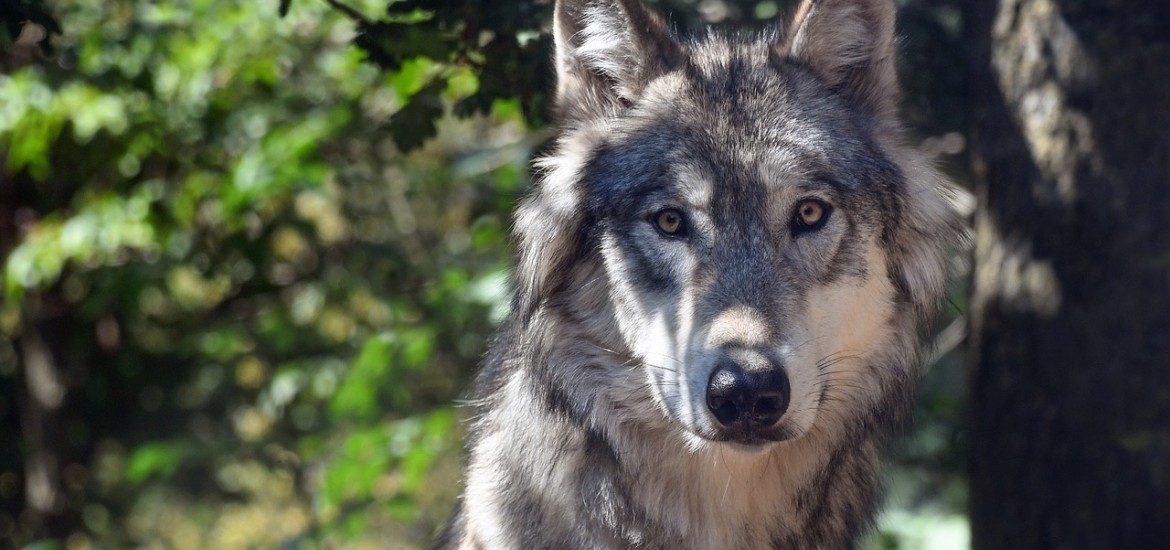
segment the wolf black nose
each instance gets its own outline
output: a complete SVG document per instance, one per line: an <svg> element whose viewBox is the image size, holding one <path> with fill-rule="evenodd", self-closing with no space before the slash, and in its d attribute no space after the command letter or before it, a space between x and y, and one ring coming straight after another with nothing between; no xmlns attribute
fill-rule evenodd
<svg viewBox="0 0 1170 550"><path fill-rule="evenodd" d="M790 389L788 379L780 368L771 368L758 371L745 371L734 362L726 361L719 364L711 376L707 388L707 405L719 423L726 427L739 425L766 428L776 423L786 410L790 399Z"/></svg>

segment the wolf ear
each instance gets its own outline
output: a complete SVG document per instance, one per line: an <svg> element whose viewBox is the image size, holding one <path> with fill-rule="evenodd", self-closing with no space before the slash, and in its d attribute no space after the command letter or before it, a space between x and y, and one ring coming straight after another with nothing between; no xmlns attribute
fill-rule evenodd
<svg viewBox="0 0 1170 550"><path fill-rule="evenodd" d="M618 113L638 97L647 83L655 77L667 71L681 60L681 49L660 17L643 6L641 0L556 0L554 23L557 83L556 105L562 123L573 124Z"/></svg>
<svg viewBox="0 0 1170 550"><path fill-rule="evenodd" d="M895 49L895 22L896 8L894 0L803 0L789 28L787 42L781 47L790 57L804 62L827 84L842 91L848 96L880 117L891 117L896 113L898 101Z"/></svg>

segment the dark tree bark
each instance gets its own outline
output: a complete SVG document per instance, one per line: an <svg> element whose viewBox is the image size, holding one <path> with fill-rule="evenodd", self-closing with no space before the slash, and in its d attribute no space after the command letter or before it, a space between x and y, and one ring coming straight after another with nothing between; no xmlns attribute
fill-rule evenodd
<svg viewBox="0 0 1170 550"><path fill-rule="evenodd" d="M62 478L62 470L70 457L65 430L69 416L68 405L75 393L66 364L67 336L71 331L63 302L54 299L47 302L43 294L35 293L25 297L22 333L18 341L25 383L21 413L25 450L25 492L28 520L38 535L61 540L67 535L74 519L66 505L67 496Z"/></svg>
<svg viewBox="0 0 1170 550"><path fill-rule="evenodd" d="M75 502L71 504L63 473L68 465L77 461L88 441L70 442L69 428L83 422L79 408L88 371L82 359L90 348L84 328L77 321L74 306L63 297L61 284L51 288L28 291L22 299L18 328L10 333L0 329L0 338L7 338L20 366L19 387L0 390L0 398L18 402L19 433L5 434L7 461L15 454L24 471L22 487L24 510L14 500L0 503L0 510L19 517L21 525L15 527L7 540L15 545L21 538L63 540L80 525L80 515ZM11 173L3 166L8 152L0 148L0 270L21 241L23 232L47 211L58 210L60 206L47 207L44 189L69 187L54 183L39 186L25 175ZM33 62L35 42L22 42L23 38L16 41L12 52L0 52L0 74ZM10 420L0 415L4 427L11 430ZM60 30L50 18L50 29ZM0 288L0 300L6 298Z"/></svg>
<svg viewBox="0 0 1170 550"><path fill-rule="evenodd" d="M976 105L974 153L978 200L972 311L972 377L970 483L973 541L975 549L1162 548L1170 542L1170 3L1133 0L1000 0L969 3L970 36L976 37L973 99Z"/></svg>

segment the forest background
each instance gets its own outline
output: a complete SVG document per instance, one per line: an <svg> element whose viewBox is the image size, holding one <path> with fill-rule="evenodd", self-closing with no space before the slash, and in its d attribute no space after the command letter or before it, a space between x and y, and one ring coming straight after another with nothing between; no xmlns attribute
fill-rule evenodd
<svg viewBox="0 0 1170 550"><path fill-rule="evenodd" d="M423 548L441 528L457 494L466 411L460 407L488 337L508 309L509 212L530 184L530 161L549 141L550 1L284 0L267 2L0 0L0 256L3 260L0 338L0 548ZM979 361L965 351L970 323L968 252L953 251L957 280L932 342L913 425L894 443L877 533L865 543L868 548L965 548L970 545L968 481L971 427L966 384ZM899 22L904 108L918 145L970 193L961 205L972 215L985 165L972 150L984 98L977 96L990 20L961 0L901 0ZM793 3L749 0L661 0L655 3L680 30L700 32L709 23L752 29L775 24ZM1038 21L1061 22L1055 2L1038 1ZM1160 449L1165 430L1125 447ZM1078 45L1056 41L1058 55Z"/></svg>

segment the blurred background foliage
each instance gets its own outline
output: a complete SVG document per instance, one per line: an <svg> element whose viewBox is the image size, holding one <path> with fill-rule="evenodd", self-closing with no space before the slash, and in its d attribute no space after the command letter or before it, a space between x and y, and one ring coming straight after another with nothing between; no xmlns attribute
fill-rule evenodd
<svg viewBox="0 0 1170 550"><path fill-rule="evenodd" d="M385 0L245 2L185 1L0 0L0 249L3 283L0 329L0 548L424 548L442 525L458 491L464 412L458 407L493 327L507 312L508 213L529 182L528 162L547 140L551 4L547 1ZM870 546L877 548L965 547L961 345L965 289L958 285L936 338L938 354L926 374L916 424L894 447L887 505ZM925 147L960 180L965 180L963 23L955 0L906 0L901 16L908 112ZM700 29L705 23L772 24L790 2L666 0L657 2L679 28Z"/></svg>

